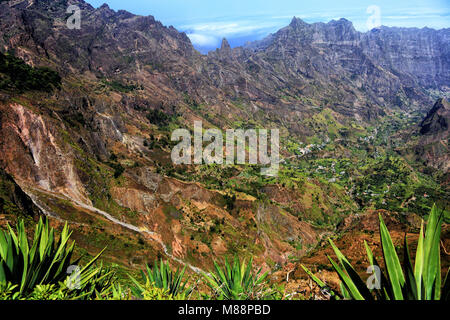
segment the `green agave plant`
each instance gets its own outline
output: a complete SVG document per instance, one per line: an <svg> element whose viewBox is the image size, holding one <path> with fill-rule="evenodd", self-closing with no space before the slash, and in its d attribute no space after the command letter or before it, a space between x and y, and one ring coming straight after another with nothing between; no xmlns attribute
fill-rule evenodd
<svg viewBox="0 0 450 320"><path fill-rule="evenodd" d="M229 264L228 260L225 258L225 265L223 269L214 261L215 270L209 275L204 274L204 277L208 286L214 291L216 296L220 299L231 300L240 300L263 299L267 297L268 293L266 289L266 280L268 272L261 275L261 268L255 274L252 270L252 264L253 260L252 257L246 265L245 259L241 265L239 258L235 255L233 264Z"/></svg>
<svg viewBox="0 0 450 320"><path fill-rule="evenodd" d="M93 299L98 300L117 299L123 292L120 286L117 282L117 277L115 272L110 267L105 267L101 264L97 267L91 266L85 267L79 271L79 281L77 284L76 288L66 290L68 299L77 300L89 300ZM67 282L73 280L67 279L62 286L64 289L69 288Z"/></svg>
<svg viewBox="0 0 450 320"><path fill-rule="evenodd" d="M1 282L0 283L0 300L17 300L19 297L19 293L16 291L17 285L12 285L11 283Z"/></svg>
<svg viewBox="0 0 450 320"><path fill-rule="evenodd" d="M194 288L186 286L189 279L183 280L185 274L186 266L182 269L179 268L174 272L171 268L168 262L164 263L161 258L160 264L156 261L153 269L146 265L146 272L141 271L145 285L143 286L131 276L130 277L135 285L132 289L132 293L138 298L143 299L145 298L145 294L150 286L166 290L168 294L174 297L188 297L192 292Z"/></svg>
<svg viewBox="0 0 450 320"><path fill-rule="evenodd" d="M68 269L70 265L78 265L81 258L71 262L75 243L69 244L70 233L66 223L57 241L54 229L49 227L48 220L44 223L41 218L35 228L34 239L29 246L23 219L17 223L17 235L7 224L7 231L0 231L0 283L8 283L14 286L14 290L22 296L30 295L38 285L67 284L69 280ZM78 287L84 290L75 289L72 296L76 293L79 298L88 296L88 293L92 294L104 291L107 286L104 280L112 275L99 268L92 267L103 251L81 268L77 275L79 282Z"/></svg>
<svg viewBox="0 0 450 320"><path fill-rule="evenodd" d="M130 300L131 298L131 290L128 288L124 288L118 283L117 283L112 286L111 295L109 298L109 300Z"/></svg>
<svg viewBox="0 0 450 320"><path fill-rule="evenodd" d="M174 296L170 293L168 289L160 288L154 286L150 283L146 283L143 288L144 290L140 292L141 296L140 295L139 299L146 300L184 300L186 299L185 295L181 294L176 296Z"/></svg>
<svg viewBox="0 0 450 320"><path fill-rule="evenodd" d="M331 239L329 241L339 261L338 265L331 257L327 256L341 281L341 294L330 292L332 298L338 299L342 298L360 300L450 300L450 279L448 271L443 287L441 280L440 245L440 239L443 214L439 214L437 209L434 205L428 220L425 235L423 220L418 241L414 267L411 260L406 235L404 241L403 269L387 228L380 214L380 225L380 235L385 265L387 272L380 272L380 279L377 279L380 289L369 290L365 282L361 279L347 259L335 245ZM381 268L373 253L365 241L369 264ZM325 283L312 274L303 264L302 267L315 282L323 289L330 290Z"/></svg>

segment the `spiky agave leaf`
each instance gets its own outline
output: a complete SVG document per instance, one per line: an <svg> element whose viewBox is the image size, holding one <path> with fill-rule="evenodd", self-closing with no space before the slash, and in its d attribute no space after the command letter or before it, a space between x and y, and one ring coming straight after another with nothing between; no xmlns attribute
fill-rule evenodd
<svg viewBox="0 0 450 320"><path fill-rule="evenodd" d="M314 282L318 285L320 289L325 290L330 293L331 297L338 300L342 298L346 299L350 299L351 298L348 292L345 288L341 282L341 296L333 290L330 289L328 285L316 276L306 267L302 264L300 265L303 269Z"/></svg>
<svg viewBox="0 0 450 320"><path fill-rule="evenodd" d="M254 273L252 267L253 259L250 259L248 263L245 260L241 263L237 255L235 256L232 264L228 263L228 259L225 259L223 270L214 260L214 271L209 274L211 275L204 274L204 277L208 286L215 292L219 299L235 300L263 298L264 294L264 287L268 272L261 274L261 268Z"/></svg>
<svg viewBox="0 0 450 320"><path fill-rule="evenodd" d="M395 300L404 300L402 289L405 283L405 280L402 268L400 262L390 235L381 215L379 215L380 227L380 237L383 254L386 267L390 283L391 283Z"/></svg>
<svg viewBox="0 0 450 320"><path fill-rule="evenodd" d="M17 235L8 224L7 231L0 231L0 282L9 282L17 286L18 290L21 295L26 295L32 292L36 286L51 284L57 285L68 277L67 271L69 266L77 264L81 260L71 261L75 243L68 244L71 234L66 223L56 243L55 229L50 227L47 218L44 224L41 217L36 226L32 244L29 246L23 219L18 221L17 228ZM80 274L80 279L86 276L90 267L99 257L101 252L83 268Z"/></svg>
<svg viewBox="0 0 450 320"><path fill-rule="evenodd" d="M440 300L441 281L440 266L441 268L440 259L440 237L443 218L443 212L439 213L437 207L434 205L428 220L424 242L424 268L423 272L424 294L426 300Z"/></svg>
<svg viewBox="0 0 450 320"><path fill-rule="evenodd" d="M372 251L368 245L366 241L364 241L369 262L371 266L377 267L380 272L380 279L377 280L380 282L381 288L379 289L375 289L376 297L377 295L378 300L393 300L394 298L392 287L387 279L387 278L382 270L380 265L376 259Z"/></svg>
<svg viewBox="0 0 450 320"><path fill-rule="evenodd" d="M342 253L335 245L333 241L330 238L329 241L341 265L346 272L351 282L352 283L346 282L344 287L348 288L353 287L349 292L351 294L355 294L355 298L367 300L373 300L373 297L371 293L368 289L366 284L359 276L345 256ZM348 279L346 276L344 279Z"/></svg>
<svg viewBox="0 0 450 320"><path fill-rule="evenodd" d="M404 241L403 271L401 264L390 235L381 215L379 216L380 230L380 237L387 275L381 272L381 289L374 291L378 300L436 300L449 298L450 283L448 274L441 289L440 237L443 218L443 212L439 213L434 205L429 216L425 236L422 223L420 231L414 269L412 265L406 235ZM331 263L341 280L341 287L354 299L373 299L372 295L368 295L362 281L346 258L330 239L331 244L340 263L342 268L329 257ZM368 245L364 242L370 264L381 269ZM304 268L311 277L320 287L325 284Z"/></svg>
<svg viewBox="0 0 450 320"><path fill-rule="evenodd" d="M156 260L152 269L149 265L146 265L146 272L141 270L142 278L147 286L152 286L166 290L173 296L188 296L193 292L193 287L188 287L189 278L184 280L186 268L186 266L179 268L175 271L172 270L168 262L164 263L161 259L159 264ZM135 285L132 289L133 294L137 297L141 299L143 298L143 292L145 291L145 287L140 284L137 280L130 276L131 279Z"/></svg>
<svg viewBox="0 0 450 320"><path fill-rule="evenodd" d="M417 295L417 286L413 268L409 252L409 248L407 240L407 236L405 234L404 241L404 256L403 263L405 270L405 285L403 288L403 294L407 299L408 300L417 300L418 296Z"/></svg>

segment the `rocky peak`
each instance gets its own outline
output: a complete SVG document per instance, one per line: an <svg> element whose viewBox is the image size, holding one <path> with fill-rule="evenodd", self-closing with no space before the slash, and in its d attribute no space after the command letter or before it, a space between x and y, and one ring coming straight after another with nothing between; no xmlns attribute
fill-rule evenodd
<svg viewBox="0 0 450 320"><path fill-rule="evenodd" d="M304 27L309 25L301 19L294 16L289 25L290 27L295 28Z"/></svg>
<svg viewBox="0 0 450 320"><path fill-rule="evenodd" d="M350 21L344 18L342 18L338 20L333 20L328 23L328 25L333 27L343 32L347 33L354 34L358 33L354 27L353 23Z"/></svg>
<svg viewBox="0 0 450 320"><path fill-rule="evenodd" d="M42 58L44 52L54 57L55 68L63 74L75 69L81 72L89 71L101 77L127 73L134 78L136 69L144 65L167 66L166 70L173 66L172 61L189 63L183 60L195 55L195 50L186 35L173 28L167 28L150 16L135 15L123 10L114 11L106 3L96 9L82 0L60 1L39 0L30 8L23 7L11 8L4 3L0 2L0 48L8 48L13 45L32 48L26 52L27 61L32 61L34 65L45 64ZM53 21L67 19L67 4L74 4L82 8L82 28L78 30L71 30L63 23L54 28ZM17 32L17 25L23 25L22 34ZM14 37L3 37L4 34L14 34Z"/></svg>
<svg viewBox="0 0 450 320"><path fill-rule="evenodd" d="M221 45L221 46L220 50L223 51L230 51L231 49L231 48L227 39L225 38L223 38Z"/></svg>
<svg viewBox="0 0 450 320"><path fill-rule="evenodd" d="M328 25L339 26L340 26L347 29L351 29L355 30L352 22L344 18L342 18L338 20L331 20L329 23L328 21Z"/></svg>
<svg viewBox="0 0 450 320"><path fill-rule="evenodd" d="M211 52L210 51L209 56L218 58L220 61L229 60L231 57L232 59L232 49L227 39L225 38L222 39L221 47L216 49L216 51L215 52Z"/></svg>
<svg viewBox="0 0 450 320"><path fill-rule="evenodd" d="M281 43L287 44L290 42L293 44L297 43L303 45L314 42L317 43L327 43L332 44L347 43L356 45L360 38L360 34L349 20L343 18L338 20L333 20L327 23L321 23L323 22L309 24L298 18L294 17L288 27L282 29L274 34L273 40L281 40Z"/></svg>
<svg viewBox="0 0 450 320"><path fill-rule="evenodd" d="M353 41L355 45L358 40L359 40L360 34L354 27L352 22L351 22L344 18L337 20L332 20L326 24L322 24L318 23L313 25L315 29L315 39L321 39L322 41L339 43Z"/></svg>
<svg viewBox="0 0 450 320"><path fill-rule="evenodd" d="M232 51L231 47L229 43L226 38L223 38L222 42L221 47L219 50L219 54L223 57L231 57Z"/></svg>
<svg viewBox="0 0 450 320"><path fill-rule="evenodd" d="M101 10L111 10L108 4L104 3L98 8Z"/></svg>
<svg viewBox="0 0 450 320"><path fill-rule="evenodd" d="M103 5L99 7L96 11L96 14L100 15L102 18L107 19L112 17L115 16L116 12L109 7L105 2Z"/></svg>

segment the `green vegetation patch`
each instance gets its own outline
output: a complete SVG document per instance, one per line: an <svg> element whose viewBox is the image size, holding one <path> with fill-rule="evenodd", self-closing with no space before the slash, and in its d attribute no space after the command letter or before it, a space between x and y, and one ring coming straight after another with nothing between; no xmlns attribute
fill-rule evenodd
<svg viewBox="0 0 450 320"><path fill-rule="evenodd" d="M21 59L14 56L8 53L4 54L0 52L0 89L17 90L21 92L31 90L36 90L50 92L54 89L61 87L61 78L57 72L47 67L37 67L35 68L28 65Z"/></svg>

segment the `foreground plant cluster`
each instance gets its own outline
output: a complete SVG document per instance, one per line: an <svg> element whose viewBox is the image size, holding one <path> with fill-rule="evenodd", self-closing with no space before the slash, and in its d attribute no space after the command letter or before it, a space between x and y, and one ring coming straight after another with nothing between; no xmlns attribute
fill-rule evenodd
<svg viewBox="0 0 450 320"><path fill-rule="evenodd" d="M36 227L33 240L30 246L24 225L24 221L20 220L17 226L17 234L8 224L7 231L0 231L0 300L125 300L132 299L155 300L212 299L259 299L276 298L276 293L268 288L266 280L268 273L261 275L260 271L255 273L252 268L252 261L241 263L236 256L232 265L226 259L224 270L216 263L214 272L204 275L204 284L211 289L212 295L202 294L194 289L198 287L198 282L194 285L188 285L190 278L185 276L186 267L173 270L168 262L156 261L153 268L146 266L146 272L142 271L142 281L138 281L129 275L133 285L126 288L122 286L116 273L112 268L104 266L98 262L101 252L81 268L76 268L80 263L81 258L73 260L72 256L74 251L75 242L69 243L70 233L66 223L58 239L53 228L49 226L48 219L44 222L41 218Z"/></svg>
<svg viewBox="0 0 450 320"><path fill-rule="evenodd" d="M214 269L192 284L190 277L185 276L186 267L173 270L168 262L155 262L153 268L147 265L140 281L128 275L134 285L127 287L121 285L116 272L98 262L101 252L81 268L72 268L79 265L81 258L72 260L75 244L69 241L71 234L66 223L58 239L48 220L40 220L36 226L33 241L29 244L23 220L19 221L16 232L8 225L6 231L0 231L0 300L175 300L198 299L239 300L288 299L283 290L269 285L268 272L262 274L260 269L254 272L252 259L247 263L236 256L231 264L225 259L224 268L214 261ZM408 245L405 237L403 268L383 219L380 215L380 235L384 258L386 273L382 272L377 280L380 285L371 291L360 277L347 259L330 239L331 245L338 259L339 264L329 257L330 262L341 280L341 292L334 292L324 282L303 266L306 272L331 299L380 300L450 300L450 280L447 273L445 280L441 280L440 245L440 238L443 215L433 206L425 231L422 223L417 248L414 268L411 261ZM368 258L372 266L381 267L366 242ZM202 285L210 290L206 293L199 289Z"/></svg>
<svg viewBox="0 0 450 320"><path fill-rule="evenodd" d="M450 296L450 287L449 270L442 286L441 275L440 246L440 239L443 214L439 214L437 208L434 206L428 220L426 234L424 234L423 221L420 231L417 247L414 268L411 259L407 239L405 235L404 242L403 269L387 228L380 215L380 235L385 265L388 273L380 272L376 280L378 286L371 292L366 284L359 276L348 260L330 239L331 245L339 261L339 266L332 258L328 257L334 269L338 274L341 281L341 293L331 292L332 297L361 300L448 300ZM365 243L369 264L381 271L381 267L369 246ZM304 269L322 289L327 289L326 284L311 273L304 265Z"/></svg>

